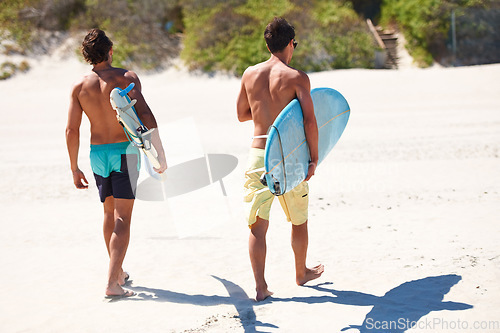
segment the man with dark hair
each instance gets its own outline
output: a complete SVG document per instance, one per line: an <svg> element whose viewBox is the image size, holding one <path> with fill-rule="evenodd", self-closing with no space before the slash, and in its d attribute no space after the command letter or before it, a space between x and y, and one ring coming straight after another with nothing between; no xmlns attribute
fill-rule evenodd
<svg viewBox="0 0 500 333"><path fill-rule="evenodd" d="M84 60L93 65L109 60L109 52L113 45L112 41L105 35L104 31L97 29L91 29L84 39L81 49Z"/></svg>
<svg viewBox="0 0 500 333"><path fill-rule="evenodd" d="M323 264L312 268L306 268L306 259L308 243L308 186L307 182L314 174L318 159L318 132L312 99L310 93L310 82L307 74L289 66L296 45L294 28L283 18L276 18L266 26L264 36L271 55L267 61L250 67L244 72L241 82L241 87L237 101L237 114L240 122L254 120L254 134L245 179L245 193L246 217L250 228L249 253L256 284L256 300L261 301L273 294L268 289L264 275L266 254L266 235L269 223L269 213L274 196L260 181L264 164L264 151L267 131L283 108L295 98L299 100L303 111L305 132L311 158L306 180L291 191L278 198L288 220L292 223L291 243L295 258L296 284L302 285L309 281L320 277L324 270Z"/></svg>
<svg viewBox="0 0 500 333"><path fill-rule="evenodd" d="M66 138L74 184L79 189L88 189L88 181L78 166L79 132L83 112L88 117L91 127L91 150L90 155L91 165L104 209L104 223L103 230L105 242L110 259L109 266L108 281L105 293L107 297L126 297L134 295L132 291L121 288L130 277L123 271L122 266L130 238L130 225L140 164L139 149L131 144L117 120L116 115L110 103L110 91L116 87L125 88L132 82L136 85L129 93L130 99L136 99L135 108L144 125L149 128L157 128L156 121L141 92L141 84L136 73L124 69L112 67L113 44L102 30L92 28L85 37L81 49L85 60L93 66L92 72L81 79L72 87L66 132ZM153 144L158 151L160 166L157 173L163 173L167 167L164 151L157 130L154 130L152 138Z"/></svg>
<svg viewBox="0 0 500 333"><path fill-rule="evenodd" d="M265 30L264 35L265 40L269 50L272 54L278 52L282 50L289 44L291 40L294 40L295 34L294 27L288 24L285 19L281 18L276 18L268 24ZM296 47L296 45L293 46Z"/></svg>

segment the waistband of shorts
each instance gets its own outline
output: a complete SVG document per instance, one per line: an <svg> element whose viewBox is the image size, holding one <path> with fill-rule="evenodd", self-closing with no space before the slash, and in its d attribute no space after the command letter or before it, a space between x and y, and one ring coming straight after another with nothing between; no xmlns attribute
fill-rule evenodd
<svg viewBox="0 0 500 333"><path fill-rule="evenodd" d="M247 164L247 170L252 170L258 168L260 168L264 166L265 152L265 150L260 148L251 148L249 154Z"/></svg>
<svg viewBox="0 0 500 333"><path fill-rule="evenodd" d="M131 144L128 140L124 142L113 143L107 144L102 144L94 145L92 144L90 145L91 151L97 151L122 150L126 150Z"/></svg>
<svg viewBox="0 0 500 333"><path fill-rule="evenodd" d="M265 153L265 149L259 148L250 148L250 155L253 156L260 157L264 157Z"/></svg>

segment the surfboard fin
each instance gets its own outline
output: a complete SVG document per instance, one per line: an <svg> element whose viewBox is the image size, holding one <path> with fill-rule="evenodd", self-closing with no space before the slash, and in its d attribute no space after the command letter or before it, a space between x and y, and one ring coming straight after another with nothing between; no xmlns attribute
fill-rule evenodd
<svg viewBox="0 0 500 333"><path fill-rule="evenodd" d="M279 196L283 194L281 191L281 189L279 181L275 181L273 185L274 189L275 192L273 193L277 196Z"/></svg>
<svg viewBox="0 0 500 333"><path fill-rule="evenodd" d="M153 128L151 129L141 133L140 135L143 141L144 147L144 149L149 150L154 149L154 148L151 142L151 136L155 128Z"/></svg>
<svg viewBox="0 0 500 333"><path fill-rule="evenodd" d="M269 186L267 184L267 181L265 177L266 176L266 172L265 174L264 172L260 178L260 182L265 186Z"/></svg>
<svg viewBox="0 0 500 333"><path fill-rule="evenodd" d="M130 83L125 89L120 91L119 94L119 95L123 97L129 93L134 87L135 85L134 83Z"/></svg>
<svg viewBox="0 0 500 333"><path fill-rule="evenodd" d="M274 191L273 195L279 196L283 194L281 191L281 187L279 181L275 178L271 176L273 181L273 184L272 184ZM262 173L264 174L260 177L260 181L264 186L268 187L268 183L266 178L266 174L268 173Z"/></svg>
<svg viewBox="0 0 500 333"><path fill-rule="evenodd" d="M131 108L136 104L137 101L138 100L134 99L130 101L131 102L126 105L127 106L121 107L115 106L115 108L120 110L121 112L125 112Z"/></svg>

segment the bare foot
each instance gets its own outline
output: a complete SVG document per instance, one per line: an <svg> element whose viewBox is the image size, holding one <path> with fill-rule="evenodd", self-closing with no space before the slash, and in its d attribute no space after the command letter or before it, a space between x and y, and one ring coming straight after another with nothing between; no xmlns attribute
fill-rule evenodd
<svg viewBox="0 0 500 333"><path fill-rule="evenodd" d="M115 300L124 298L131 297L136 295L136 293L130 290L124 290L124 292L122 294L118 295L106 295L105 297L106 299Z"/></svg>
<svg viewBox="0 0 500 333"><path fill-rule="evenodd" d="M301 277L300 278L297 274L296 281L297 285L301 286L308 282L309 281L316 279L320 277L324 271L324 266L321 264L311 268L313 269L306 268L305 274Z"/></svg>
<svg viewBox="0 0 500 333"><path fill-rule="evenodd" d="M106 296L117 297L129 297L134 295L136 294L132 291L123 289L120 285L116 284L115 284L111 286L108 285L108 288L107 286L105 294Z"/></svg>
<svg viewBox="0 0 500 333"><path fill-rule="evenodd" d="M264 300L270 296L273 295L273 292L270 291L266 289L262 290L257 290L256 301L259 302Z"/></svg>
<svg viewBox="0 0 500 333"><path fill-rule="evenodd" d="M128 282L130 277L128 273L124 271L122 271L121 275L120 273L119 282L120 286L124 286Z"/></svg>

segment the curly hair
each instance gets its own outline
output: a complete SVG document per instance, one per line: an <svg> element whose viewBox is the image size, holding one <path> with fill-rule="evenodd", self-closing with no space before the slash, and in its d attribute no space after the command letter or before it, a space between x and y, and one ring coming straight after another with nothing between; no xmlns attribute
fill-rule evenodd
<svg viewBox="0 0 500 333"><path fill-rule="evenodd" d="M112 41L106 36L105 32L99 29L95 28L88 32L84 39L82 43L81 50L83 56L86 61L91 64L94 65L108 60L108 55L110 50L113 45Z"/></svg>
<svg viewBox="0 0 500 333"><path fill-rule="evenodd" d="M295 38L295 31L293 26L288 23L285 19L281 18L275 17L267 26L264 33L264 37L267 45L271 53L278 52L282 50L287 46L289 42Z"/></svg>

